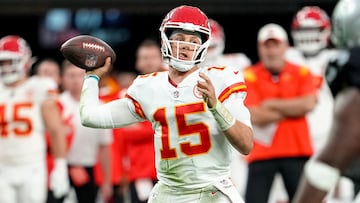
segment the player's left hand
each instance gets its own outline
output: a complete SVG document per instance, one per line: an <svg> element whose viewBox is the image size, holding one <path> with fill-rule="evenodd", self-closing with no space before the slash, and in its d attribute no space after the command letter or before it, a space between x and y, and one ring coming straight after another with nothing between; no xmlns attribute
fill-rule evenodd
<svg viewBox="0 0 360 203"><path fill-rule="evenodd" d="M211 81L207 75L205 74L201 72L200 71L199 75L202 80L199 80L197 84L197 86L198 90L202 93L204 100L209 108L212 108L216 103L217 99L215 93L214 87Z"/></svg>
<svg viewBox="0 0 360 203"><path fill-rule="evenodd" d="M70 185L69 181L67 163L65 159L59 158L54 160L54 168L50 175L50 188L56 198L60 198L67 194L70 189Z"/></svg>

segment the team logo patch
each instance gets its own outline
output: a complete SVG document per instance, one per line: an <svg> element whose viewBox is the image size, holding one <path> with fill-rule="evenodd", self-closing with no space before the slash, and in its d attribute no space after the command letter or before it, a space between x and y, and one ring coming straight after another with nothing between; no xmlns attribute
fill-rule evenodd
<svg viewBox="0 0 360 203"><path fill-rule="evenodd" d="M87 54L86 56L85 65L88 67L94 67L96 65L97 61L97 56L92 54Z"/></svg>
<svg viewBox="0 0 360 203"><path fill-rule="evenodd" d="M173 92L173 96L174 98L178 98L179 96L179 90L178 92L177 90Z"/></svg>

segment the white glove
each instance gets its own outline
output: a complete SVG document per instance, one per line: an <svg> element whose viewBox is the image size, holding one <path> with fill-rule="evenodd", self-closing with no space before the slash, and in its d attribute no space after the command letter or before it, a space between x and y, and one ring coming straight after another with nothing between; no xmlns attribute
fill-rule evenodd
<svg viewBox="0 0 360 203"><path fill-rule="evenodd" d="M53 193L56 198L60 198L67 194L70 189L70 186L68 174L68 169L66 160L62 158L59 158L54 160L54 168L51 173L50 176L50 189Z"/></svg>

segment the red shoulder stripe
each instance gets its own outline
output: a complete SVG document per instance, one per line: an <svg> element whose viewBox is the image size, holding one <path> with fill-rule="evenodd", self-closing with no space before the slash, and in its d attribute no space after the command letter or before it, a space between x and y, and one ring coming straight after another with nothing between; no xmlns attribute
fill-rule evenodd
<svg viewBox="0 0 360 203"><path fill-rule="evenodd" d="M243 91L246 91L247 86L246 86L244 82L238 82L240 83L236 83L228 87L219 95L218 100L221 102L225 101L226 99L230 97L231 94Z"/></svg>

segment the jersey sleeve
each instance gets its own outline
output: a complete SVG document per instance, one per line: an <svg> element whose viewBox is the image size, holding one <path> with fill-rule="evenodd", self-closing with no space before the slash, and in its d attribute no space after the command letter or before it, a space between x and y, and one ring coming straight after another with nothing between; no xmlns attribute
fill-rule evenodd
<svg viewBox="0 0 360 203"><path fill-rule="evenodd" d="M218 99L231 113L235 118L250 127L252 127L250 118L250 114L247 108L244 104L245 99L247 94L246 90L246 86L242 72L235 68L231 67L224 67L224 69L220 69L214 70L214 72L210 74L212 76L211 81L212 81L218 95Z"/></svg>
<svg viewBox="0 0 360 203"><path fill-rule="evenodd" d="M215 88L216 93L219 101L223 103L225 101L231 96L234 97L238 97L242 99L244 99L246 95L246 87L244 79L242 72L237 69L233 67L209 67L211 68L206 68L207 73L206 74L211 77L210 78Z"/></svg>
<svg viewBox="0 0 360 203"><path fill-rule="evenodd" d="M131 86L129 87L127 92L126 97L131 100L134 106L134 110L136 114L136 115L139 119L146 120L146 117L140 102L141 97L142 98L150 98L153 96L147 94L152 94L144 90L148 84L148 80L151 80L152 76L156 76L157 74L158 73L154 73L150 74L144 75L139 75L133 82Z"/></svg>
<svg viewBox="0 0 360 203"><path fill-rule="evenodd" d="M331 59L326 70L326 80L328 84L334 97L342 90L347 87L353 86L359 88L360 86L360 61L358 57L360 54L360 48L354 48L352 49L339 51L335 57Z"/></svg>
<svg viewBox="0 0 360 203"><path fill-rule="evenodd" d="M33 76L31 80L33 81L34 89L38 91L36 91L36 96L35 98L40 101L43 101L47 99L58 99L59 94L58 89L58 87L55 81L54 81L49 78Z"/></svg>
<svg viewBox="0 0 360 203"><path fill-rule="evenodd" d="M98 80L91 78L85 78L83 84L82 91L80 101L80 115L81 121L84 126L96 128L114 128L126 126L139 121L138 117L135 115L133 103L127 98L118 99L104 104L100 103L99 98L99 91Z"/></svg>

